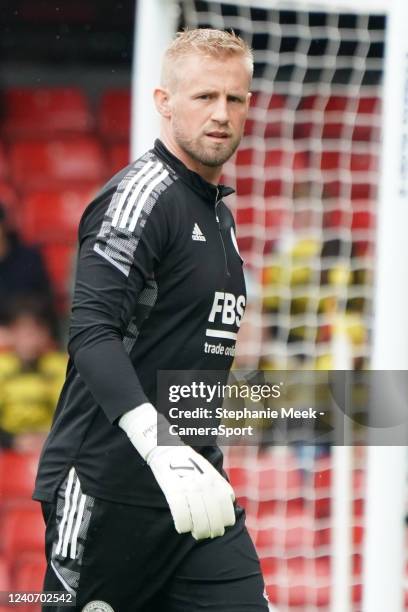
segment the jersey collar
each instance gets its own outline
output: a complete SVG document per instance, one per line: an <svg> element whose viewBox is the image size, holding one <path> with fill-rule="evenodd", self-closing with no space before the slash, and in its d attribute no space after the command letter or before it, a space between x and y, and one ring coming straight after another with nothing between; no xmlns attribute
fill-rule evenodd
<svg viewBox="0 0 408 612"><path fill-rule="evenodd" d="M160 139L156 139L154 145L153 152L171 167L178 175L178 176L201 196L207 200L211 200L212 203L234 193L234 189L223 184L215 185L208 182L197 173L187 168L183 162L170 152Z"/></svg>

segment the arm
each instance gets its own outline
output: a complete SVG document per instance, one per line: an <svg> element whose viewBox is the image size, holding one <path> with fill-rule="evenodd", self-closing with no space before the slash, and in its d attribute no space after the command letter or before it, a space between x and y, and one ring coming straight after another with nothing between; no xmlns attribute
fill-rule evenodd
<svg viewBox="0 0 408 612"><path fill-rule="evenodd" d="M96 402L101 406L110 422L114 423L122 414L138 405L148 401L123 342L132 319L138 298L148 279L152 277L159 261L167 239L167 229L163 213L157 204L145 221L140 235L112 226L109 201L95 203L87 212L81 223L80 232L80 243L68 349L78 371L90 390Z"/></svg>
<svg viewBox="0 0 408 612"><path fill-rule="evenodd" d="M226 526L235 524L235 515L233 505L234 495L229 483L200 455L180 441L180 446L157 446L158 413L146 397L123 342L138 296L164 256L169 242L168 225L159 202L144 220L141 227L137 226L132 234L112 226L109 207L102 220L97 208L90 210L81 225L81 240L70 334L69 351L78 371L113 426L117 423L126 433L135 448L149 465L166 498L178 533L190 532L197 539L223 535Z"/></svg>

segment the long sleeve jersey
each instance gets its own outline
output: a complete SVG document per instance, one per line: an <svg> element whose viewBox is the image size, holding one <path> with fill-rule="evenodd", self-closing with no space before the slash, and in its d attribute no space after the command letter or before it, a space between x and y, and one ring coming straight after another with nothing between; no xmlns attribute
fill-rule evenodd
<svg viewBox="0 0 408 612"><path fill-rule="evenodd" d="M84 493L109 500L140 505L163 506L167 503L150 470L117 423L121 415L145 402L155 405L157 390L157 373L161 370L230 370L236 337L245 306L245 287L241 261L235 237L233 216L221 199L234 191L222 185L214 186L190 170L157 139L153 148L110 180L86 209L79 225L79 251L68 347L70 357L65 381L56 410L52 427L41 455L34 496L37 500L52 501L59 485L73 465L80 479ZM218 470L222 471L222 454L216 445L199 450ZM225 349L215 352L210 348L221 344Z"/></svg>

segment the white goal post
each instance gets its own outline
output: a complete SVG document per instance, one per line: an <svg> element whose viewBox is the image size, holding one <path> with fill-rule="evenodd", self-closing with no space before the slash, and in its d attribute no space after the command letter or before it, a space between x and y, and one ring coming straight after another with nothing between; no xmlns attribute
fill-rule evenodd
<svg viewBox="0 0 408 612"><path fill-rule="evenodd" d="M382 86L381 159L377 208L376 251L370 367L375 370L408 370L408 236L408 123L408 2L401 0L224 0L213 5L235 5L245 11L249 7L295 11L386 16L384 77ZM407 452L404 446L393 446L370 446L367 451L367 475L363 556L363 612L403 611L404 529L404 516L406 497ZM135 49L133 65L131 155L133 159L151 147L154 139L159 133L159 119L153 107L152 92L159 81L161 57L164 49L174 34L178 19L178 2L174 0L138 0L136 4ZM352 610L347 588L350 548L342 531L349 528L349 517L345 516L342 524L340 515L337 542L344 542L333 570L332 612ZM349 494L342 489L349 483L350 455L343 450L334 449L337 487L333 494L346 513Z"/></svg>

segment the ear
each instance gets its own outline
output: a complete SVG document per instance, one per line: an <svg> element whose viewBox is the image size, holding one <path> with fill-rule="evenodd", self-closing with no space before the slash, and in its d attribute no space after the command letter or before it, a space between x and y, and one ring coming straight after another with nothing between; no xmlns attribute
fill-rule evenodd
<svg viewBox="0 0 408 612"><path fill-rule="evenodd" d="M154 90L154 99L157 110L162 117L167 118L171 117L170 98L170 94L168 90L160 87Z"/></svg>
<svg viewBox="0 0 408 612"><path fill-rule="evenodd" d="M250 101L252 97L252 93L250 91L247 95L247 101L246 99L247 109L249 109L250 103Z"/></svg>

